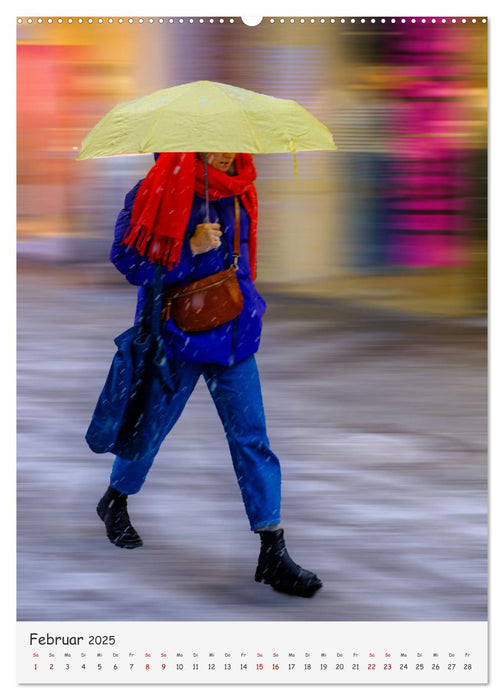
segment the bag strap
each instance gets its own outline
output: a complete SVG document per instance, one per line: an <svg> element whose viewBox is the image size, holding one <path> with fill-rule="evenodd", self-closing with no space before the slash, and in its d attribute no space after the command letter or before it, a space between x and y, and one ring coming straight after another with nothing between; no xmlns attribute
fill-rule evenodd
<svg viewBox="0 0 504 700"><path fill-rule="evenodd" d="M238 264L238 259L240 255L240 228L241 230L240 221L240 208L239 197L235 195L234 199L235 221L234 241L233 246L233 259L232 268L237 270Z"/></svg>

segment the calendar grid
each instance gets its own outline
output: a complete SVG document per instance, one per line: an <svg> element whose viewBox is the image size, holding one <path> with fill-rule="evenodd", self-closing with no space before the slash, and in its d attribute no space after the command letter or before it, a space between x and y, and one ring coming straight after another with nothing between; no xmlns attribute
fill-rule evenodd
<svg viewBox="0 0 504 700"><path fill-rule="evenodd" d="M20 622L18 626L18 682L24 684L91 683L164 683L169 684L196 683L310 683L410 684L445 683L483 684L487 682L487 622L459 622L407 623L381 622L341 623L337 622L235 623L166 622L106 623L42 623Z"/></svg>

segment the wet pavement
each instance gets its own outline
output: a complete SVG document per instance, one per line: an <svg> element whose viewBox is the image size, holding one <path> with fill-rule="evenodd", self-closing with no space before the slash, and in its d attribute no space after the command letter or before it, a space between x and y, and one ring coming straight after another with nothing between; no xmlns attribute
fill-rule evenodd
<svg viewBox="0 0 504 700"><path fill-rule="evenodd" d="M108 482L112 456L92 454L83 437L114 352L113 338L131 324L136 290L123 281L74 268L36 270L21 266L18 273L18 620L486 620L486 329L481 322L416 320L329 303L300 302L267 295L268 307L258 359L271 447L281 460L283 475L282 521L290 554L299 564L318 573L325 586L310 600L287 597L253 581L259 538L249 530L222 428L204 383L200 382L178 424L167 439L141 492L130 499L130 516L145 543L139 550L120 550L109 543L94 509Z"/></svg>

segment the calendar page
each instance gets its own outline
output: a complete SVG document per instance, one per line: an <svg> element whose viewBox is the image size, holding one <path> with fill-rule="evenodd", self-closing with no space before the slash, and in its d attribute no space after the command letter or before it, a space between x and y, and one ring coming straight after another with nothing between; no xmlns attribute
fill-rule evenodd
<svg viewBox="0 0 504 700"><path fill-rule="evenodd" d="M17 681L21 686L78 685L485 685L488 681L487 546L487 17L480 14L232 15L185 13L174 15L19 15L17 23L17 411Z"/></svg>

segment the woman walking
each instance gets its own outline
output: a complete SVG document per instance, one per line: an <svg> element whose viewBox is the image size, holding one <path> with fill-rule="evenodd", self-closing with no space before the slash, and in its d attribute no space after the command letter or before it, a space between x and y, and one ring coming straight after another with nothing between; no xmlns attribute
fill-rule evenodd
<svg viewBox="0 0 504 700"><path fill-rule="evenodd" d="M206 173L202 153L163 153L156 157L156 162L145 178L128 193L116 224L111 261L130 283L138 286L137 318L146 300L156 264L163 264L163 289L171 290L235 267L243 303L242 309L235 318L207 330L188 332L181 329L166 307L162 331L175 390L164 417L164 432L145 456L133 462L116 456L107 490L97 506L98 515L104 522L109 540L118 547L133 548L142 546L142 540L130 522L127 510L127 498L141 489L161 444L180 416L200 376L204 378L223 425L251 530L260 535L261 546L255 578L287 594L310 597L323 585L316 575L298 566L288 555L280 522L280 498L281 478L279 461L270 448L266 430L260 383L255 357L259 346L265 303L254 287L256 260L257 199L254 183L256 173L251 154L207 153L208 167Z"/></svg>

